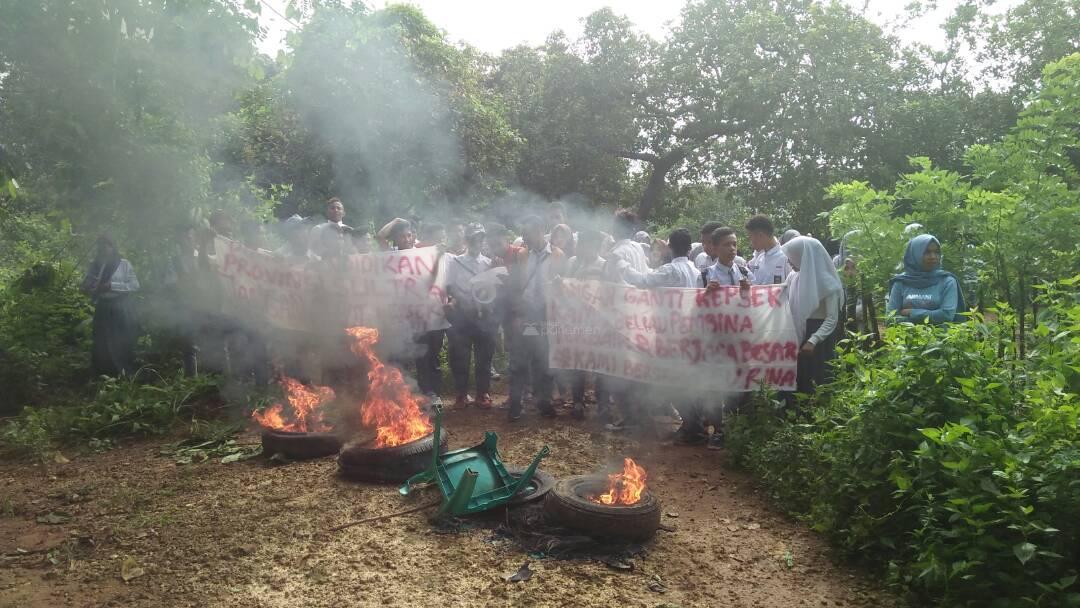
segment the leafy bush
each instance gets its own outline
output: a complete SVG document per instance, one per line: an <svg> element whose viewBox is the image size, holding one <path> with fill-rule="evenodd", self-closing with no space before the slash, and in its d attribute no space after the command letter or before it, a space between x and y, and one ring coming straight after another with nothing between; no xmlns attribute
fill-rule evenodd
<svg viewBox="0 0 1080 608"><path fill-rule="evenodd" d="M185 417L193 414L195 406L214 398L217 392L217 380L211 376L183 377L162 377L149 368L143 368L133 377L103 378L92 401L84 405L28 408L0 430L0 445L20 455L41 455L58 445L75 443L104 444L115 438L166 433ZM146 377L153 375L156 382L147 384Z"/></svg>
<svg viewBox="0 0 1080 608"><path fill-rule="evenodd" d="M90 330L91 307L88 299L79 292L71 269L48 263L40 263L31 267L0 293L0 386L5 387L0 402L0 413L17 411L20 407L56 397L56 393L86 380L89 376Z"/></svg>
<svg viewBox="0 0 1080 608"><path fill-rule="evenodd" d="M1080 556L1080 531L1073 525L1080 515L1080 365L1080 307L1074 293L1080 276L1047 291L1046 308L1028 361L999 356L999 346L1010 343L1012 322L1004 309L993 324L983 319L942 328L928 325L893 325L885 331L883 348L872 352L846 351L840 356L836 381L823 389L802 415L810 420L771 415L759 399L754 413L732 421L728 442L737 461L753 470L782 505L823 533L848 554L880 566L893 583L911 592L922 603L977 606L1080 606L1080 589L1075 584Z"/></svg>

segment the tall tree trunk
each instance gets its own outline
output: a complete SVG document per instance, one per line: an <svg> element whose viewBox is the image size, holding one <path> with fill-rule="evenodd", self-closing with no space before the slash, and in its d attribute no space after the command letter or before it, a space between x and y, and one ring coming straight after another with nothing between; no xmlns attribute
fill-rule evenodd
<svg viewBox="0 0 1080 608"><path fill-rule="evenodd" d="M648 162L652 167L646 187L639 202L637 214L641 220L645 220L662 204L666 186L667 176L671 170L685 159L687 152L684 148L677 148L659 156L649 153L621 151L615 153L617 157Z"/></svg>

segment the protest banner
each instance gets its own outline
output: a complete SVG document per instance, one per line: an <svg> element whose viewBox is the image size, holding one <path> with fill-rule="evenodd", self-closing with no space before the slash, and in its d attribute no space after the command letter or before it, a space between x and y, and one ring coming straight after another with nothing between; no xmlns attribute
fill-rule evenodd
<svg viewBox="0 0 1080 608"><path fill-rule="evenodd" d="M525 332L540 331L548 334L550 346L549 356L551 368L590 371L646 383L724 391L754 391L762 382L782 391L795 389L798 345L793 322L780 285L761 285L740 292L740 287L722 287L716 291L671 288L645 289L596 281L567 279L546 292L547 322L543 327L525 327Z"/></svg>
<svg viewBox="0 0 1080 608"><path fill-rule="evenodd" d="M440 272L444 258L436 247L430 247L399 251L352 255L344 258L298 262L246 247L240 243L218 236L215 241L216 255L209 257L221 285L220 313L241 320L265 323L280 329L310 332L336 332L351 326L376 327L385 337L398 336L405 340L424 332L447 327L442 305L445 300L445 272Z"/></svg>

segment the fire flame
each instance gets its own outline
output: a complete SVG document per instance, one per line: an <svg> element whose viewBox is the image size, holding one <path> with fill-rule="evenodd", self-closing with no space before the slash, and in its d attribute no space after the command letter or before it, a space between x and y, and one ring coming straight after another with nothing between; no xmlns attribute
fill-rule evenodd
<svg viewBox="0 0 1080 608"><path fill-rule="evenodd" d="M353 353L365 360L369 368L368 376L369 384L367 396L361 407L362 423L366 426L375 427L377 436L373 447L392 447L413 441L433 432L433 427L420 410L420 405L406 384L399 369L387 366L374 354L373 347L379 340L378 329L363 327L353 327L346 330L353 339L351 346Z"/></svg>
<svg viewBox="0 0 1080 608"><path fill-rule="evenodd" d="M622 472L608 475L608 485L607 492L594 498L592 501L607 505L630 505L635 504L641 500L641 496L646 487L646 471L630 458L625 458Z"/></svg>
<svg viewBox="0 0 1080 608"><path fill-rule="evenodd" d="M313 432L327 432L332 429L323 419L322 405L335 398L334 391L328 387L320 386L308 387L295 379L284 377L280 382L285 391L287 400L292 410L291 422L287 420L284 405L278 402L261 413L253 411L252 418L264 428L284 431L308 433Z"/></svg>

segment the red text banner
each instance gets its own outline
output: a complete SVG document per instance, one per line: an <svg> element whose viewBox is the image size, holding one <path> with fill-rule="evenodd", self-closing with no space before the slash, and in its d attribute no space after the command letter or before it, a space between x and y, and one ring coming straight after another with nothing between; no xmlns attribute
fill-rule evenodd
<svg viewBox="0 0 1080 608"><path fill-rule="evenodd" d="M445 261L436 247L355 255L339 259L297 261L246 247L235 241L217 237L211 263L221 283L222 313L242 320L257 321L286 330L336 333L348 327L360 325L377 328L388 337L395 336L410 340L420 333L447 327L442 305L445 300L445 272L439 272Z"/></svg>
<svg viewBox="0 0 1080 608"><path fill-rule="evenodd" d="M795 389L798 345L793 322L780 285L754 286L747 290L726 286L710 293L702 289L644 289L590 280L565 280L547 292L547 323L542 327L525 327L526 332L537 331L549 335L551 368L589 371L641 382L687 388L740 392L756 390L761 382L783 391Z"/></svg>

